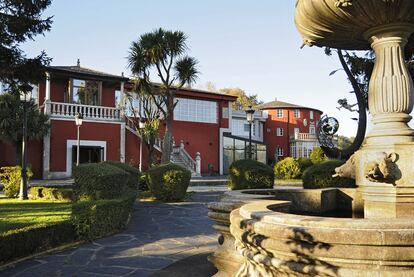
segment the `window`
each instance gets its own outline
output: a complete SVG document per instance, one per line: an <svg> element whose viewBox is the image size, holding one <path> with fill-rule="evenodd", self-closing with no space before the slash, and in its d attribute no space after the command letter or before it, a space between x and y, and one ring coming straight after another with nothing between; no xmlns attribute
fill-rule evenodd
<svg viewBox="0 0 414 277"><path fill-rule="evenodd" d="M284 129L282 128L277 128L276 132L277 130L276 134L277 132L277 136L283 136L284 134Z"/></svg>
<svg viewBox="0 0 414 277"><path fill-rule="evenodd" d="M249 124L244 124L244 132L249 132L250 126Z"/></svg>
<svg viewBox="0 0 414 277"><path fill-rule="evenodd" d="M277 117L279 118L283 118L283 109L277 109Z"/></svg>
<svg viewBox="0 0 414 277"><path fill-rule="evenodd" d="M217 123L217 102L184 98L177 98L178 103L174 111L174 120L185 121L197 122L210 123Z"/></svg>
<svg viewBox="0 0 414 277"><path fill-rule="evenodd" d="M277 147L276 151L276 155L279 157L284 156L284 153L283 148L279 147Z"/></svg>
<svg viewBox="0 0 414 277"><path fill-rule="evenodd" d="M294 112L294 116L295 118L299 118L300 116L300 110L299 109L295 109Z"/></svg>
<svg viewBox="0 0 414 277"><path fill-rule="evenodd" d="M310 119L314 120L312 119L314 119L314 115L313 111L310 111Z"/></svg>
<svg viewBox="0 0 414 277"><path fill-rule="evenodd" d="M300 129L298 128L294 128L294 135L295 139L298 139L300 131Z"/></svg>
<svg viewBox="0 0 414 277"><path fill-rule="evenodd" d="M72 102L75 103L87 105L100 105L99 101L99 97L101 88L100 82L87 80L71 79L71 88Z"/></svg>
<svg viewBox="0 0 414 277"><path fill-rule="evenodd" d="M310 125L309 128L309 133L311 134L315 134L316 133L315 126L314 125Z"/></svg>

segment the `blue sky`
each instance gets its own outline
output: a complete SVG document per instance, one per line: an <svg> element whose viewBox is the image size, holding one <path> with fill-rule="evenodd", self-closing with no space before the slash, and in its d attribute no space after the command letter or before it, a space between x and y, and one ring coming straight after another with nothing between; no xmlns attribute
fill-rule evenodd
<svg viewBox="0 0 414 277"><path fill-rule="evenodd" d="M201 88L211 81L217 88L230 87L240 87L250 94L258 94L263 101L279 100L317 108L332 116L337 117L341 124L340 133L351 136L355 134L357 125L349 118L357 115L346 111L336 110L337 99L347 97L350 103L355 103L354 96L348 93L351 89L342 71L330 77L330 72L340 67L337 57L326 57L321 48L300 48L302 41L294 25L294 0L264 0L258 1L236 0L206 0L202 1L178 0L173 1L161 0L142 1L138 0L82 0L55 0L45 14L54 16L52 30L34 41L26 43L22 48L30 55L36 55L43 49L53 60L52 65L75 65L78 57L81 61L81 65L87 67L115 74L123 72L128 75L129 71L126 67L126 58L131 41L138 39L140 35L160 27L172 30L181 30L187 34L190 54L198 60L201 74L195 87Z"/></svg>

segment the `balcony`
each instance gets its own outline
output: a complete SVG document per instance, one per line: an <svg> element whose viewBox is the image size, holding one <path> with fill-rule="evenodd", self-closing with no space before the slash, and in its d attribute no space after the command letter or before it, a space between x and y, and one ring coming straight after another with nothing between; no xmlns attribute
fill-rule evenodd
<svg viewBox="0 0 414 277"><path fill-rule="evenodd" d="M317 137L316 134L304 133L297 133L293 136L290 136L290 140L293 141L317 141Z"/></svg>
<svg viewBox="0 0 414 277"><path fill-rule="evenodd" d="M105 121L121 121L121 111L119 108L99 106L88 105L76 104L72 103L50 102L45 102L45 113L49 115L52 118L74 118L77 113L82 114L84 119L88 120Z"/></svg>

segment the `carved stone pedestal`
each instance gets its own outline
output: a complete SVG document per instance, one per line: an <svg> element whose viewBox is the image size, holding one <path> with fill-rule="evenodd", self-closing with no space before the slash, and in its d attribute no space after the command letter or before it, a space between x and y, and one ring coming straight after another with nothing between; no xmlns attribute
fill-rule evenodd
<svg viewBox="0 0 414 277"><path fill-rule="evenodd" d="M392 144L386 147L385 146L377 147L372 146L365 147L355 154L356 181L362 194L364 201L364 218L389 218L414 217L414 143L402 143L400 144Z"/></svg>

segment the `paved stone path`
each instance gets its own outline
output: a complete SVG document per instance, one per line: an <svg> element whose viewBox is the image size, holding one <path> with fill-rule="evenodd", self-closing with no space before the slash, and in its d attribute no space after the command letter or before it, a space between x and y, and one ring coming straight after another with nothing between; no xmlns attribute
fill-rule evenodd
<svg viewBox="0 0 414 277"><path fill-rule="evenodd" d="M203 189L199 192L194 192L186 202L174 203L142 202L136 205L132 221L128 229L122 233L58 253L39 257L17 264L14 268L10 268L0 272L0 276L31 276L74 276L78 277L85 276L148 276L178 261L197 255L203 255L212 251L216 245L217 235L211 227L212 223L207 216L207 202L215 201L223 192L209 191Z"/></svg>

